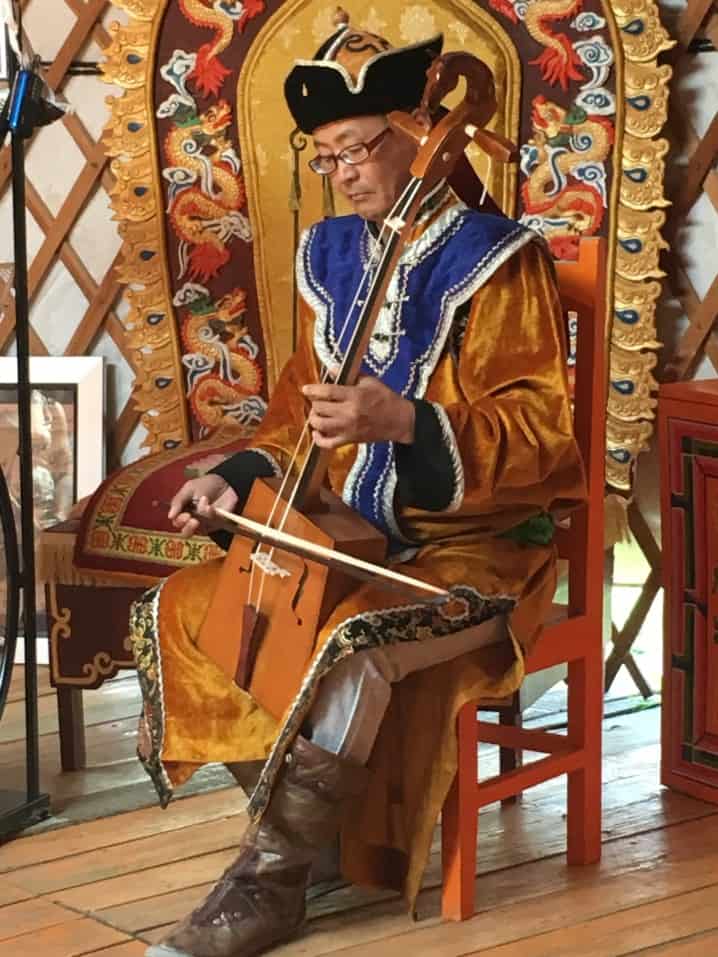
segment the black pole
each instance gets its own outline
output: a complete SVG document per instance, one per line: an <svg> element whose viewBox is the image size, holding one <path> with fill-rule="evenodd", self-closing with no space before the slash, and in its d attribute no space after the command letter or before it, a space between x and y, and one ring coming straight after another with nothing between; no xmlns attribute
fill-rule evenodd
<svg viewBox="0 0 718 957"><path fill-rule="evenodd" d="M14 279L17 356L21 523L21 577L25 663L26 775L26 799L11 810L0 808L0 839L46 817L49 813L49 797L39 793L39 737L37 699L37 672L34 533L33 477L32 446L29 320L25 195L25 137L30 133L22 120L23 100L19 101L20 121L13 123L12 106L10 110L14 247ZM14 88L20 65L6 38L8 52L10 97ZM22 35L18 18L18 36Z"/></svg>
<svg viewBox="0 0 718 957"><path fill-rule="evenodd" d="M28 745L27 780L28 800L34 800L39 793L36 638L36 601L35 584L33 479L31 406L28 287L26 243L25 182L25 142L18 133L13 132L11 145L14 246L14 276L18 385L18 401L21 509L21 540L24 638L25 648L26 732Z"/></svg>

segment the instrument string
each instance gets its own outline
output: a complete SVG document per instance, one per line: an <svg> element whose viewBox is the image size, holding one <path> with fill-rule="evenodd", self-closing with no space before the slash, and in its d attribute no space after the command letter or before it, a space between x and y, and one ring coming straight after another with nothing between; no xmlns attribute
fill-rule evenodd
<svg viewBox="0 0 718 957"><path fill-rule="evenodd" d="M335 378L340 378L351 355L353 345L361 334L363 325L361 313L355 324L352 336L346 349L340 354L340 345L364 287L375 267L374 283L381 274L382 263L392 254L391 243L386 241L386 233L396 235L396 221L403 223L403 219L422 185L421 180L411 179L382 223L382 227L370 253L351 303L337 337L331 359L339 360L338 371ZM286 469L265 524L269 528L281 503L297 458L306 441L310 428L306 420ZM256 602L254 601L255 573L262 547L258 544L254 553L255 559L251 561L250 581L248 587L248 604L259 610L261 604L267 572L260 565L260 578ZM287 496L284 509L276 528L283 531L296 499L301 480L301 473L295 480L291 491ZM326 366L319 381L324 384L332 373L332 369ZM268 548L266 562L271 563L274 553L274 546ZM310 436L309 452L315 444ZM364 302L370 301L368 292Z"/></svg>

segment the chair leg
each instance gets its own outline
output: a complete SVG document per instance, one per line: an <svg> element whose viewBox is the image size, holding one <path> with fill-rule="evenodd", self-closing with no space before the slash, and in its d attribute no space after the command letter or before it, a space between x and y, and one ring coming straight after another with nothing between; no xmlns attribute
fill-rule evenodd
<svg viewBox="0 0 718 957"><path fill-rule="evenodd" d="M470 918L475 912L474 904L478 826L478 811L476 797L478 774L478 740L475 704L469 703L460 711L457 721L458 747L458 767L456 776L443 807L441 827L442 843L442 916L445 920L461 921Z"/></svg>
<svg viewBox="0 0 718 957"><path fill-rule="evenodd" d="M74 771L84 768L86 761L84 715L81 689L64 686L56 687L57 694L61 765L63 771Z"/></svg>
<svg viewBox="0 0 718 957"><path fill-rule="evenodd" d="M568 702L569 725L568 734L573 744L584 747L584 763L580 769L568 775L567 790L567 859L569 864L587 864L599 861L601 853L601 738L603 707L603 676L602 659L597 655L592 658L580 659L569 664L568 685L569 689Z"/></svg>
<svg viewBox="0 0 718 957"><path fill-rule="evenodd" d="M500 747L499 751L500 773L503 774L514 770L523 764L523 752L515 749ZM522 727L522 715L518 703L518 694L516 694L510 707L499 710L499 724L513 726L518 728ZM502 806L508 806L516 804L520 800L521 794L509 796L501 801Z"/></svg>

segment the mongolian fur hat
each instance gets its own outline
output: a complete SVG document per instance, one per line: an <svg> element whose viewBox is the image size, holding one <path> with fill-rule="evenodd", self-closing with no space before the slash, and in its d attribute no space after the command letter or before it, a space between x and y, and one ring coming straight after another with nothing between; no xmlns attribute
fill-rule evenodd
<svg viewBox="0 0 718 957"><path fill-rule="evenodd" d="M420 43L393 49L386 40L374 34L350 26L347 13L338 9L335 21L340 27L319 49L312 60L298 60L285 81L285 96L290 110L299 129L308 134L328 123L355 116L385 114L395 110L411 111L420 104L427 79L426 72L433 61L441 52L444 36L438 35Z"/></svg>

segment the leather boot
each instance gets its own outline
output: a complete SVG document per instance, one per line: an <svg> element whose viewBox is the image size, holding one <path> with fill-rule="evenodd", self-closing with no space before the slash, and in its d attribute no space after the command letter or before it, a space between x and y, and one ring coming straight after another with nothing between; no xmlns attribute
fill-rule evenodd
<svg viewBox="0 0 718 957"><path fill-rule="evenodd" d="M308 880L307 901L331 892L345 885L340 868L340 852L339 835L333 842L323 847L312 864ZM247 798L251 797L258 781L265 762L261 760L238 762L227 762L225 765L244 792Z"/></svg>
<svg viewBox="0 0 718 957"><path fill-rule="evenodd" d="M368 781L368 769L343 760L299 736L286 756L285 766L276 784L266 811L259 824L250 828L242 840L238 857L220 879L203 904L185 919L163 942L148 949L145 957L252 957L288 939L302 926L305 914L305 892L311 864L318 851L335 838L339 830L347 800L362 793Z"/></svg>
<svg viewBox="0 0 718 957"><path fill-rule="evenodd" d="M265 763L263 760L248 761L227 763L225 765L245 793L249 799L256 786Z"/></svg>

